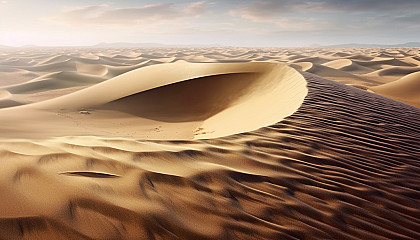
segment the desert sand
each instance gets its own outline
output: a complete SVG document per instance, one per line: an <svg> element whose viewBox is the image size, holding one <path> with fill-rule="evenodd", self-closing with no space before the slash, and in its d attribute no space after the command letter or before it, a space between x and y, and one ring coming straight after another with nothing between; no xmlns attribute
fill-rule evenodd
<svg viewBox="0 0 420 240"><path fill-rule="evenodd" d="M350 49L314 48L191 48L101 49L18 48L2 50L0 56L0 239L420 239L420 48L387 49L371 48Z"/></svg>

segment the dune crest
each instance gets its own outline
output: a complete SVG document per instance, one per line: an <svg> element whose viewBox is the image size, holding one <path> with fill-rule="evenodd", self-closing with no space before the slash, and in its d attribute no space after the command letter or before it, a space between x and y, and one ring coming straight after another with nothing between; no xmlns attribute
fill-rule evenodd
<svg viewBox="0 0 420 240"><path fill-rule="evenodd" d="M299 110L282 121L255 131L213 139L182 141L161 141L69 136L45 140L0 140L0 156L2 160L0 172L0 239L234 239L420 239L419 202L419 142L420 125L416 117L420 114L419 109L364 91L320 78L304 72L309 92ZM400 116L406 116L402 122Z"/></svg>
<svg viewBox="0 0 420 240"><path fill-rule="evenodd" d="M416 97L417 74L402 76L417 71L420 66L420 49L335 49L329 48L289 49L271 48L101 49L28 49L24 51L9 49L0 54L0 141L0 239L289 239L420 239L420 141L420 109L364 90L397 80L389 89L393 92L408 90ZM296 71L276 62L286 63L300 71ZM185 63L178 60L212 63Z"/></svg>
<svg viewBox="0 0 420 240"><path fill-rule="evenodd" d="M7 129L15 124L16 118L24 112L39 123L39 127L36 131L29 125L31 136L37 138L65 136L71 133L78 135L97 135L98 130L102 130L101 136L114 137L131 137L143 139L174 139L214 138L254 130L277 122L296 111L302 103L307 93L306 82L301 74L284 64L255 62L245 63L190 63L182 61L174 63L157 65L136 69L79 91L57 98L19 107L0 110L3 124L0 128L1 133L13 137L27 137L24 132L29 130L24 127L17 131ZM54 125L54 131L47 131Z"/></svg>
<svg viewBox="0 0 420 240"><path fill-rule="evenodd" d="M369 89L380 95L394 99L420 108L420 71L406 75L398 80L385 84L371 88Z"/></svg>

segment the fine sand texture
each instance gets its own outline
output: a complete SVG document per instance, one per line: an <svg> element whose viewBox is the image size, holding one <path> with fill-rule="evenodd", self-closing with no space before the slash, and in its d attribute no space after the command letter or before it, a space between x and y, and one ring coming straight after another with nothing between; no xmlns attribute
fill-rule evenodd
<svg viewBox="0 0 420 240"><path fill-rule="evenodd" d="M274 49L220 48L151 49L49 49L5 49L0 56L0 239L420 239L420 110L418 104L419 49Z"/></svg>
<svg viewBox="0 0 420 240"><path fill-rule="evenodd" d="M145 67L134 70L90 87L61 97L21 106L0 109L0 130L2 137L25 138L42 138L74 135L114 137L129 137L137 139L177 139L212 138L250 131L275 123L296 111L303 101L307 93L306 82L302 75L292 68L280 63L251 62L247 63L198 63L176 62ZM35 122L37 127L32 127ZM266 104L270 102L277 104ZM18 125L19 129L14 128Z"/></svg>
<svg viewBox="0 0 420 240"><path fill-rule="evenodd" d="M375 87L396 81L406 76L420 71L420 48L269 48L235 48L165 48L125 49L64 49L56 48L34 49L29 48L17 49L2 49L0 56L0 108L15 106L46 100L65 95L110 79L132 70L152 65L182 61L198 63L219 63L260 61L261 62L282 62L298 70L312 73L325 78L363 89L416 106L419 104L417 90L410 91L409 98L400 95L408 86L419 89L419 81L411 81L411 83L398 84L403 90L398 90L394 86L386 91L375 89Z"/></svg>

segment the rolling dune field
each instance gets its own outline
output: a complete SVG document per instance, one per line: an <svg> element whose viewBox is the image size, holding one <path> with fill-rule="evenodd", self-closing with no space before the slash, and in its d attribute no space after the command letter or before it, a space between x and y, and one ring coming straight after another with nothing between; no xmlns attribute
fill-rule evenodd
<svg viewBox="0 0 420 240"><path fill-rule="evenodd" d="M42 49L14 48L1 50L0 58L0 239L420 239L420 52L419 48L261 48L158 48L130 49L48 48Z"/></svg>

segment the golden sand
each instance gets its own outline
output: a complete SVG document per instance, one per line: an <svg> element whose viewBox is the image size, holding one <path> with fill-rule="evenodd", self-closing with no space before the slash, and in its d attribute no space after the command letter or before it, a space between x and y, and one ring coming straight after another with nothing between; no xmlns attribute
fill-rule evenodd
<svg viewBox="0 0 420 240"><path fill-rule="evenodd" d="M0 60L0 239L420 239L420 127L419 90L420 49L297 49L188 48L183 49L48 49L4 50Z"/></svg>

